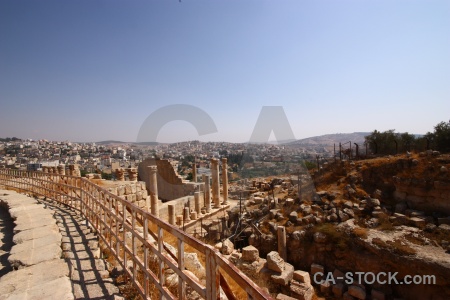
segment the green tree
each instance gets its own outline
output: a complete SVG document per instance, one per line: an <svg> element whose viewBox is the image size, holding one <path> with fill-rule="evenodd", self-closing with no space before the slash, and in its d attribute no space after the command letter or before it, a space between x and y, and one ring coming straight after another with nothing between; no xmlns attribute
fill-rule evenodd
<svg viewBox="0 0 450 300"><path fill-rule="evenodd" d="M368 144L371 151L375 154L380 154L384 155L395 154L401 151L407 151L413 145L415 140L415 136L406 132L402 134L396 133L394 129L393 129L382 132L375 130L369 135L364 138Z"/></svg>
<svg viewBox="0 0 450 300"><path fill-rule="evenodd" d="M450 152L450 121L448 122L441 122L434 127L434 132L432 133L427 133L426 136L430 141L433 148L442 152Z"/></svg>
<svg viewBox="0 0 450 300"><path fill-rule="evenodd" d="M108 180L112 180L113 175L110 173L109 174L104 172L102 172L101 175L102 179Z"/></svg>
<svg viewBox="0 0 450 300"><path fill-rule="evenodd" d="M416 141L416 137L412 134L408 134L410 133L406 132L399 135L400 140L403 151L410 151L415 147ZM400 148L400 145L399 146Z"/></svg>

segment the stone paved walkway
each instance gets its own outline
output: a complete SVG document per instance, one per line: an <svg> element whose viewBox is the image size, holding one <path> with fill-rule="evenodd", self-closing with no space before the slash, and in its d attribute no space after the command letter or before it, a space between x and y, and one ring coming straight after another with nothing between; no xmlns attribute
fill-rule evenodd
<svg viewBox="0 0 450 300"><path fill-rule="evenodd" d="M12 270L12 268L8 260L9 255L11 248L13 245L12 239L13 237L13 231L14 225L13 220L10 215L6 206L0 206L0 278L7 273Z"/></svg>
<svg viewBox="0 0 450 300"><path fill-rule="evenodd" d="M0 270L9 268L8 263L15 269L0 277L0 299L123 299L119 294L118 288L114 285L105 266L105 262L100 257L100 252L97 238L85 224L84 220L78 216L76 212L55 202L39 199L35 199L7 190L0 190L0 201L9 207L9 212L15 223L13 240L14 244L9 252L0 252L0 257L4 262L6 256L7 263L0 265ZM8 237L0 232L0 240L8 242ZM0 243L0 250L6 246ZM6 217L10 215L6 213Z"/></svg>
<svg viewBox="0 0 450 300"><path fill-rule="evenodd" d="M57 226L51 210L46 209L44 205L38 203L35 199L10 191L0 190L0 202L8 207L9 214L13 218L16 225L13 230L14 234L12 240L14 244L9 253L8 262L15 270L9 272L0 278L0 299L73 299L72 286L69 276L69 268L61 256L61 235Z"/></svg>
<svg viewBox="0 0 450 300"><path fill-rule="evenodd" d="M85 220L78 215L75 211L63 205L60 205L56 202L52 202L40 200L40 202L45 203L49 208L55 212L55 217L62 236L62 243L63 255L68 263L70 268L70 275L73 285L73 291L76 299L123 299L119 294L119 289L114 284L106 267L104 260L100 258L100 250L98 244L98 238L86 225Z"/></svg>

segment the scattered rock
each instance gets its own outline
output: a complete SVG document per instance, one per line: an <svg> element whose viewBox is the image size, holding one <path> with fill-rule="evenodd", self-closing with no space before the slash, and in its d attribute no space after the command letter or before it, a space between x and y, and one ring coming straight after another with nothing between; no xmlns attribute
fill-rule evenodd
<svg viewBox="0 0 450 300"><path fill-rule="evenodd" d="M371 294L371 299L374 300L384 300L386 299L386 295L382 292L374 289L372 289Z"/></svg>
<svg viewBox="0 0 450 300"><path fill-rule="evenodd" d="M443 231L447 233L450 233L450 225L444 224L440 224L438 228Z"/></svg>
<svg viewBox="0 0 450 300"><path fill-rule="evenodd" d="M232 242L228 239L227 239L222 242L222 244L221 253L225 255L229 255L233 252L234 248L234 246Z"/></svg>
<svg viewBox="0 0 450 300"><path fill-rule="evenodd" d="M293 278L294 268L291 264L287 263L284 263L283 270L280 275L271 275L271 279L276 283L285 286L287 286L289 283Z"/></svg>
<svg viewBox="0 0 450 300"><path fill-rule="evenodd" d="M364 289L360 287L355 285L351 285L350 287L349 285L348 291L349 295L350 295L358 299L366 299L366 293Z"/></svg>
<svg viewBox="0 0 450 300"><path fill-rule="evenodd" d="M322 243L320 244L326 243L327 239L327 237L324 233L318 232L317 231L314 235L314 241L317 243Z"/></svg>
<svg viewBox="0 0 450 300"><path fill-rule="evenodd" d="M285 295L281 293L279 293L278 295L277 293L276 300L296 300L296 298L293 298L289 296Z"/></svg>
<svg viewBox="0 0 450 300"><path fill-rule="evenodd" d="M294 223L298 222L297 221L298 215L296 211L294 211L290 213L289 216L289 220Z"/></svg>
<svg viewBox="0 0 450 300"><path fill-rule="evenodd" d="M335 297L340 298L342 297L345 291L345 285L342 283L338 283L332 286L332 292Z"/></svg>
<svg viewBox="0 0 450 300"><path fill-rule="evenodd" d="M253 246L247 246L242 249L242 259L245 261L251 262L255 261L259 259L259 253L258 249Z"/></svg>
<svg viewBox="0 0 450 300"><path fill-rule="evenodd" d="M309 273L305 271L300 270L296 270L293 275L293 279L301 283L305 283L310 284L311 282Z"/></svg>
<svg viewBox="0 0 450 300"><path fill-rule="evenodd" d="M426 224L425 220L417 217L414 217L410 218L410 221L412 225L416 227L421 229L425 228Z"/></svg>
<svg viewBox="0 0 450 300"><path fill-rule="evenodd" d="M282 272L283 272L285 265L284 261L276 251L272 251L268 254L267 255L267 268L273 271L281 273Z"/></svg>
<svg viewBox="0 0 450 300"><path fill-rule="evenodd" d="M432 232L438 227L435 224L430 223L426 224L426 225L424 229L424 231L428 232Z"/></svg>
<svg viewBox="0 0 450 300"><path fill-rule="evenodd" d="M320 281L322 278L324 273L324 267L322 265L316 264L312 264L311 267L311 276L312 276L314 281ZM323 275L321 276L319 276L319 274L316 277L315 275L316 273L320 273Z"/></svg>
<svg viewBox="0 0 450 300"><path fill-rule="evenodd" d="M297 299L304 300L310 300L313 298L314 294L314 289L311 284L301 283L298 282L294 280L292 280L289 289L290 287L291 292L296 296L293 296Z"/></svg>

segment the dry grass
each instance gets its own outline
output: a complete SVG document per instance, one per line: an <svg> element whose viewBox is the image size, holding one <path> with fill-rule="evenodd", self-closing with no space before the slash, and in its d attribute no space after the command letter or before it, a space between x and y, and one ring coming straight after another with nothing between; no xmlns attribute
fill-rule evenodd
<svg viewBox="0 0 450 300"><path fill-rule="evenodd" d="M343 231L338 230L335 225L328 223L324 223L313 228L314 233L315 232L320 232L326 235L329 241L333 243L337 248L341 250L345 250L349 248L349 245L351 245L351 236L348 235Z"/></svg>
<svg viewBox="0 0 450 300"><path fill-rule="evenodd" d="M395 239L394 241L388 240L389 241L384 241L379 238L374 238L371 242L381 248L387 249L399 255L403 255L407 256L409 255L413 255L417 252L407 244L399 239Z"/></svg>
<svg viewBox="0 0 450 300"><path fill-rule="evenodd" d="M386 216L384 217L380 217L379 220L379 226L377 228L378 230L385 231L391 231L395 230L395 228L391 222L390 222L388 217Z"/></svg>
<svg viewBox="0 0 450 300"><path fill-rule="evenodd" d="M355 227L353 230L353 234L357 237L361 238L362 239L367 239L368 235L368 229L366 228L359 227Z"/></svg>
<svg viewBox="0 0 450 300"><path fill-rule="evenodd" d="M237 299L244 299L242 300L248 299L247 293L230 277L232 276L230 276L221 269L219 269L220 272L227 282L230 288Z"/></svg>
<svg viewBox="0 0 450 300"><path fill-rule="evenodd" d="M91 179L90 181L95 184L99 186L105 186L109 185L104 181L106 180L98 179Z"/></svg>

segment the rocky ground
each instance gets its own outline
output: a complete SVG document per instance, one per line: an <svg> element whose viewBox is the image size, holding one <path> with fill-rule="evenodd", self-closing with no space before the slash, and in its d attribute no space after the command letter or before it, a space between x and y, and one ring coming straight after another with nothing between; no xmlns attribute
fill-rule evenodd
<svg viewBox="0 0 450 300"><path fill-rule="evenodd" d="M414 154L406 154L359 161L349 161L324 164L319 172L312 173L312 180L302 182L302 199L298 200L298 187L287 178L278 178L259 185L266 188L257 190L249 200L241 223L245 224L243 234L251 245L258 249L261 257L258 263L243 263L244 251L231 254L230 259L245 270L255 272L255 280L262 279L267 272L262 270L269 268L269 258L278 248L277 228L284 225L287 235L287 258L285 262L288 270L306 270L312 276L317 268L330 272L371 272L398 271L401 278L407 275L434 275L437 282L433 285L383 285L371 284L328 286L316 285L316 293L327 298L364 299L392 299L398 297L409 299L450 299L450 215L449 211L450 195L450 156L433 151ZM295 279L289 275L283 283L276 276L267 279L269 291L275 296L280 292L298 299L312 299L295 293ZM237 210L230 212L230 222L233 226L238 215ZM274 193L268 190L266 186L273 186ZM311 186L316 187L315 191L311 193Z"/></svg>

